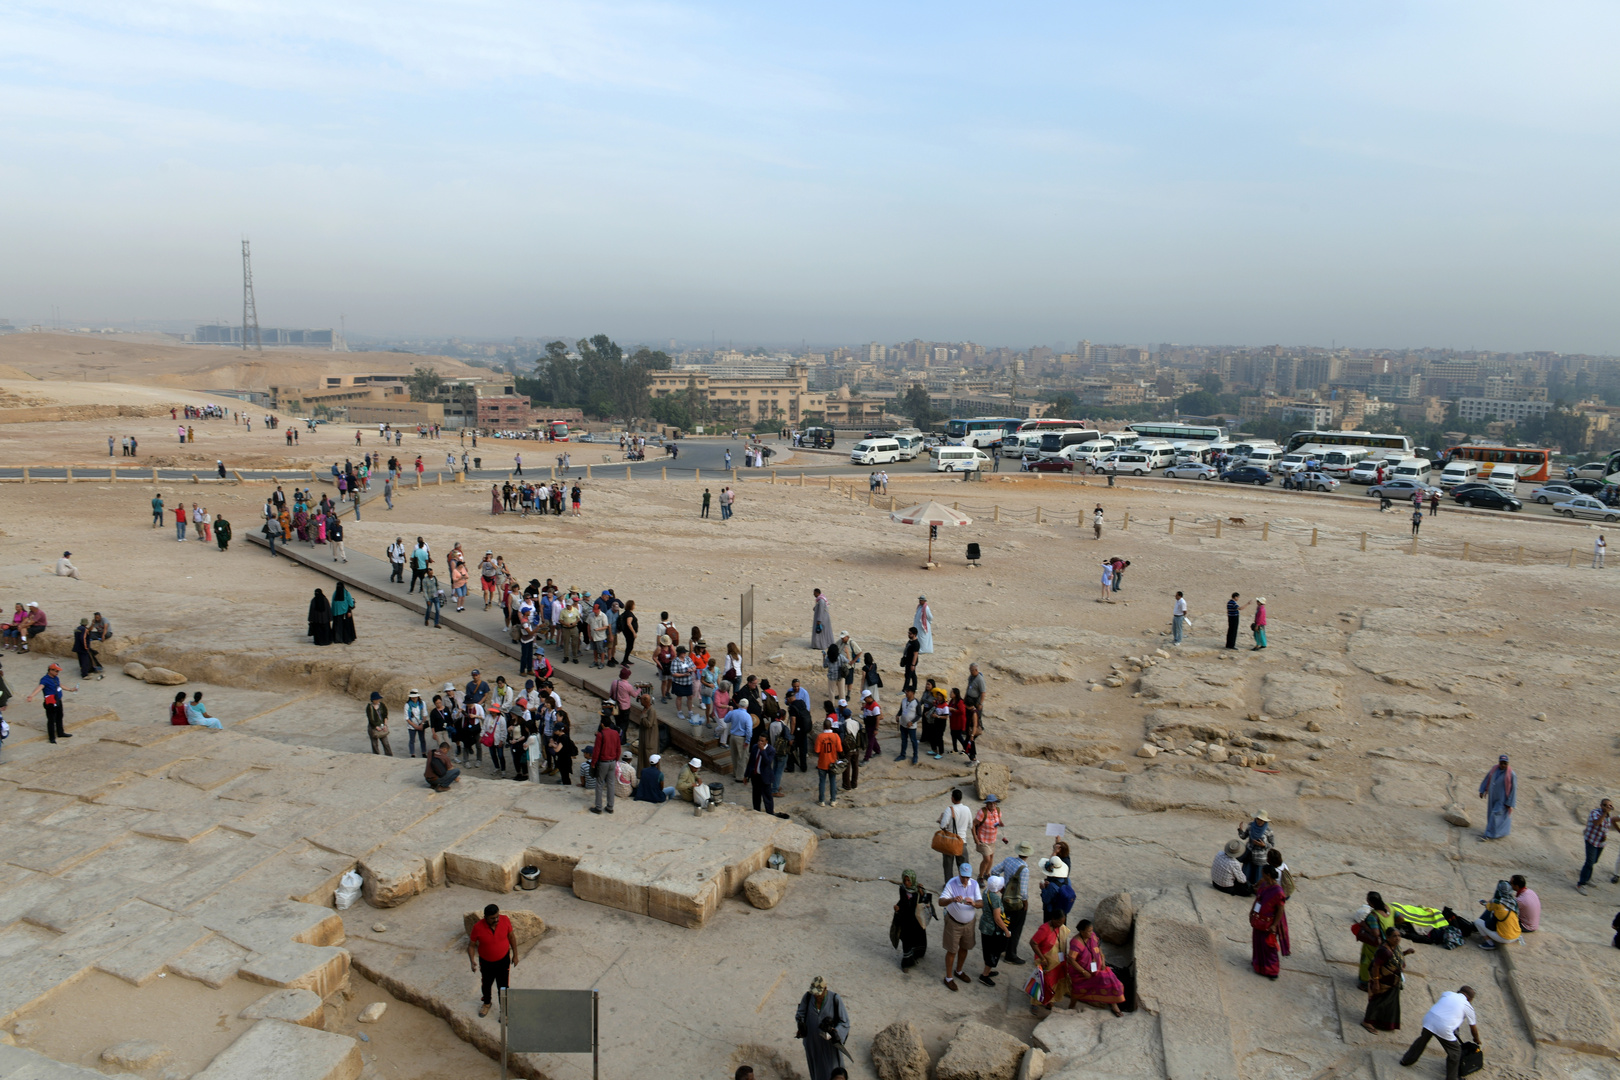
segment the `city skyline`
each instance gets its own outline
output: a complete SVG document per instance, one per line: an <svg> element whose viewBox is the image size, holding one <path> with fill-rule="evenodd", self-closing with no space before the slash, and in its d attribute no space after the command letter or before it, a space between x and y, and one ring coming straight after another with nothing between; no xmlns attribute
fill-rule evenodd
<svg viewBox="0 0 1620 1080"><path fill-rule="evenodd" d="M155 8L12 0L0 84L11 152L0 174L8 258L0 261L0 315L21 325L70 318L227 321L240 304L239 239L252 237L261 324L348 328L352 336L511 338L566 324L644 341L889 342L916 336L1029 345L1078 341L1338 344L1348 347L1620 354L1620 318L1613 303L1620 224L1610 205L1620 80L1602 52L1620 17L1600 4L1565 4L1529 12L1504 4L1208 11L1191 5L1029 7L1015 14L913 4L767 12L732 4L549 5L505 12L473 5L358 5L338 12L292 0L234 10L175 0Z"/></svg>

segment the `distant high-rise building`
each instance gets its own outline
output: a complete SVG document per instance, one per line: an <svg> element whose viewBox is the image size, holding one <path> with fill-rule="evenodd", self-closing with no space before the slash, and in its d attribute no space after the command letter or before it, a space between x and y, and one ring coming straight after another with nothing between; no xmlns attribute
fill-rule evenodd
<svg viewBox="0 0 1620 1080"><path fill-rule="evenodd" d="M881 344L877 342L871 342L867 347L867 360L871 363L883 363L887 357L887 349Z"/></svg>
<svg viewBox="0 0 1620 1080"><path fill-rule="evenodd" d="M943 346L933 347L932 353L933 355L933 363L939 365L945 365L949 363L950 355L950 348Z"/></svg>

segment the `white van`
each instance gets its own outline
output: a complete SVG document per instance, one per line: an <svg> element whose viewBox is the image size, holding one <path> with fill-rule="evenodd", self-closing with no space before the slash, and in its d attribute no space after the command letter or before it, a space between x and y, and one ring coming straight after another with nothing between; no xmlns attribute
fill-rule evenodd
<svg viewBox="0 0 1620 1080"><path fill-rule="evenodd" d="M1134 450L1148 457L1152 468L1158 468L1167 467L1175 462L1175 451L1173 445L1167 442L1139 442Z"/></svg>
<svg viewBox="0 0 1620 1080"><path fill-rule="evenodd" d="M1518 478L1517 468L1513 465L1505 462L1498 462L1492 466L1488 480L1492 487L1508 495L1515 495Z"/></svg>
<svg viewBox="0 0 1620 1080"><path fill-rule="evenodd" d="M1404 480L1411 480L1417 483L1427 486L1432 483L1432 462L1427 459L1419 458L1406 458L1397 463L1391 474L1391 479Z"/></svg>
<svg viewBox="0 0 1620 1080"><path fill-rule="evenodd" d="M1139 443L1141 438L1136 432L1129 430L1120 430L1106 433L1106 437L1112 439L1117 449L1126 449L1133 448Z"/></svg>
<svg viewBox="0 0 1620 1080"><path fill-rule="evenodd" d="M1151 472L1154 467L1150 454L1138 449L1119 451L1109 455L1093 466L1094 472L1125 473L1141 476Z"/></svg>
<svg viewBox="0 0 1620 1080"><path fill-rule="evenodd" d="M1026 456L1039 459L1041 438L1044 433L1038 430L1016 434L1009 434L1002 444L1002 457L1021 458Z"/></svg>
<svg viewBox="0 0 1620 1080"><path fill-rule="evenodd" d="M1255 447L1250 452L1244 464L1272 471L1281 462L1285 455L1280 447L1273 445Z"/></svg>
<svg viewBox="0 0 1620 1080"><path fill-rule="evenodd" d="M1280 474L1286 475L1304 470L1311 455L1298 452L1286 453L1276 464L1275 471Z"/></svg>
<svg viewBox="0 0 1620 1080"><path fill-rule="evenodd" d="M1104 437L1086 442L1072 444L1064 448L1057 456L1075 463L1094 463L1103 459L1118 449L1111 438Z"/></svg>
<svg viewBox="0 0 1620 1080"><path fill-rule="evenodd" d="M869 466L879 464L894 463L900 461L901 446L896 438L875 438L859 442L851 449L850 458L852 464Z"/></svg>
<svg viewBox="0 0 1620 1080"><path fill-rule="evenodd" d="M1449 490L1463 483L1478 480L1480 472L1479 463L1474 461L1456 460L1447 464L1442 472L1439 482L1440 487Z"/></svg>
<svg viewBox="0 0 1620 1080"><path fill-rule="evenodd" d="M1329 451L1321 455L1321 471L1330 476L1341 479L1348 477L1355 468L1364 460L1368 458L1371 452L1368 448L1356 447L1346 447Z"/></svg>
<svg viewBox="0 0 1620 1080"><path fill-rule="evenodd" d="M899 461L909 461L915 459L924 448L924 440L921 432L912 431L896 433L895 440L899 445Z"/></svg>
<svg viewBox="0 0 1620 1080"><path fill-rule="evenodd" d="M945 446L939 448L935 458L935 471L957 472L980 470L991 463L990 455L977 448L964 446Z"/></svg>

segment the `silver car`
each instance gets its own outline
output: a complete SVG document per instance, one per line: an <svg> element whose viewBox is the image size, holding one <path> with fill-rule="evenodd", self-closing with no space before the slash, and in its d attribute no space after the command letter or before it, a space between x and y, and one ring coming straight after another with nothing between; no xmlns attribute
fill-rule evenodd
<svg viewBox="0 0 1620 1080"><path fill-rule="evenodd" d="M1331 492L1337 489L1340 485L1339 481L1319 471L1302 471L1295 472L1293 482L1297 488L1309 491Z"/></svg>
<svg viewBox="0 0 1620 1080"><path fill-rule="evenodd" d="M1383 484L1369 487L1367 493L1371 497L1387 496L1393 500L1409 500L1419 491L1426 500L1432 494L1440 490L1409 479L1386 480Z"/></svg>
<svg viewBox="0 0 1620 1080"><path fill-rule="evenodd" d="M1611 522L1620 521L1620 508L1611 507L1590 496L1579 495L1573 498L1553 504L1552 509L1554 513L1560 513L1572 518L1576 517L1591 518Z"/></svg>
<svg viewBox="0 0 1620 1080"><path fill-rule="evenodd" d="M1582 494L1568 484L1560 482L1552 482L1544 485L1532 491L1529 497L1535 502L1543 505L1560 502L1575 498Z"/></svg>
<svg viewBox="0 0 1620 1080"><path fill-rule="evenodd" d="M1163 471L1163 477L1173 479L1217 480L1220 474L1218 470L1212 466L1195 461L1188 461L1174 464Z"/></svg>

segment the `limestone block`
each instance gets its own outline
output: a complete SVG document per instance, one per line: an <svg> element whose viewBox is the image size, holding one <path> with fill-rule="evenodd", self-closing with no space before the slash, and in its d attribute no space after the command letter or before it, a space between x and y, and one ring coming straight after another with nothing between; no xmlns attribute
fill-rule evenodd
<svg viewBox="0 0 1620 1080"><path fill-rule="evenodd" d="M911 1021L897 1021L876 1034L872 1044L873 1065L880 1080L928 1080L930 1059L919 1032Z"/></svg>
<svg viewBox="0 0 1620 1080"><path fill-rule="evenodd" d="M349 967L349 953L341 948L312 946L291 942L275 952L252 954L239 970L243 978L277 987L307 989L324 998L337 990L347 976Z"/></svg>
<svg viewBox="0 0 1620 1080"><path fill-rule="evenodd" d="M724 860L713 855L710 844L703 844L679 855L665 867L648 889L648 916L686 928L701 928L715 912L724 894L725 868Z"/></svg>
<svg viewBox="0 0 1620 1080"><path fill-rule="evenodd" d="M580 899L643 915L648 914L648 891L673 857L662 860L634 860L614 854L588 856L580 860L574 868L573 890Z"/></svg>
<svg viewBox="0 0 1620 1080"><path fill-rule="evenodd" d="M995 1028L972 1021L963 1024L936 1067L936 1080L1015 1080L1021 1060L1028 1048L1023 1042Z"/></svg>
<svg viewBox="0 0 1620 1080"><path fill-rule="evenodd" d="M429 889L428 861L421 855L403 852L391 846L360 859L358 864L363 880L362 893L367 903L378 908L392 908Z"/></svg>
<svg viewBox="0 0 1620 1080"><path fill-rule="evenodd" d="M201 982L215 989L223 987L227 981L234 979L249 955L248 951L221 937L215 935L168 963L169 970L175 974Z"/></svg>
<svg viewBox="0 0 1620 1080"><path fill-rule="evenodd" d="M369 1024L378 1022L387 1010L387 1003L379 1001L367 1005L356 1018L358 1023Z"/></svg>
<svg viewBox="0 0 1620 1080"><path fill-rule="evenodd" d="M1005 765L989 762L980 762L976 765L974 776L977 800L983 801L990 794L994 794L1000 799L1006 799L1010 786L1010 771Z"/></svg>
<svg viewBox="0 0 1620 1080"><path fill-rule="evenodd" d="M1144 743L1136 750L1136 756L1142 758L1154 758L1159 752L1159 747L1149 743Z"/></svg>
<svg viewBox="0 0 1620 1080"><path fill-rule="evenodd" d="M804 826L790 822L783 822L774 835L772 845L775 853L782 855L785 861L784 871L790 874L802 874L813 860L819 843L818 833Z"/></svg>
<svg viewBox="0 0 1620 1080"><path fill-rule="evenodd" d="M192 914L211 929L242 946L258 952L274 952L289 941L317 947L337 945L343 941L344 933L341 915L329 908L287 900L278 900L267 904L261 895L253 890L232 890L222 892Z"/></svg>
<svg viewBox="0 0 1620 1080"><path fill-rule="evenodd" d="M259 1021L212 1061L194 1080L357 1080L364 1066L357 1041L349 1037L270 1019Z"/></svg>
<svg viewBox="0 0 1620 1080"><path fill-rule="evenodd" d="M169 770L170 779L180 781L206 791L211 791L253 770L254 764L250 761L207 759L201 759L178 763Z"/></svg>
<svg viewBox="0 0 1620 1080"><path fill-rule="evenodd" d="M147 667L141 676L143 681L150 684L170 686L184 684L188 682L187 676L167 668L157 667Z"/></svg>
<svg viewBox="0 0 1620 1080"><path fill-rule="evenodd" d="M117 948L101 956L95 964L97 969L137 986L143 986L151 982L169 966L169 961L180 956L212 936L211 932L195 920L185 917L174 917L152 931L131 937Z"/></svg>
<svg viewBox="0 0 1620 1080"><path fill-rule="evenodd" d="M1617 1057L1620 1035L1613 1013L1582 957L1583 950L1555 933L1544 930L1532 935L1525 935L1518 944L1501 951L1516 997L1524 1010L1536 1042L1557 1045L1588 1054Z"/></svg>
<svg viewBox="0 0 1620 1080"><path fill-rule="evenodd" d="M1264 711L1274 718L1284 719L1319 711L1337 711L1340 707L1341 686L1337 680L1318 675L1287 672L1271 672L1264 677Z"/></svg>
<svg viewBox="0 0 1620 1080"><path fill-rule="evenodd" d="M100 1058L105 1063L129 1070L140 1071L163 1064L172 1057L172 1049L150 1039L134 1039L119 1043L102 1051Z"/></svg>
<svg viewBox="0 0 1620 1080"><path fill-rule="evenodd" d="M1021 1063L1017 1076L1017 1080L1042 1080L1045 1073L1045 1052L1038 1047L1031 1047L1025 1055Z"/></svg>
<svg viewBox="0 0 1620 1080"><path fill-rule="evenodd" d="M528 846L525 862L539 867L541 883L572 887L576 865L584 858L606 852L627 826L612 819L604 821L605 815L576 814L565 817Z"/></svg>
<svg viewBox="0 0 1620 1080"><path fill-rule="evenodd" d="M750 904L757 908L764 909L774 908L785 894L789 883L787 875L781 871L767 868L755 871L744 880L744 891Z"/></svg>
<svg viewBox="0 0 1620 1080"><path fill-rule="evenodd" d="M1129 767L1124 761L1116 759L1108 759L1099 763L1098 767L1103 770L1118 773L1123 773L1128 771Z"/></svg>
<svg viewBox="0 0 1620 1080"><path fill-rule="evenodd" d="M510 816L500 818L459 841L444 852L446 878L451 882L500 893L509 892L515 887L519 870L525 864L528 847L545 827L524 817Z"/></svg>
<svg viewBox="0 0 1620 1080"><path fill-rule="evenodd" d="M523 909L503 908L501 914L507 917L511 923L514 937L517 943L520 957L530 944L537 940L545 933L546 925L543 919L533 912ZM464 933L470 935L472 928L482 917L482 910L464 913Z"/></svg>
<svg viewBox="0 0 1620 1080"><path fill-rule="evenodd" d="M92 1069L60 1063L42 1054L18 1047L0 1044L0 1077L18 1080L106 1080L105 1075Z"/></svg>
<svg viewBox="0 0 1620 1080"><path fill-rule="evenodd" d="M1471 818L1460 805L1453 803L1446 807L1442 815L1445 821L1451 825L1463 828L1469 828L1472 824Z"/></svg>
<svg viewBox="0 0 1620 1080"><path fill-rule="evenodd" d="M272 1019L308 1027L322 1027L324 1003L313 991L301 987L271 991L238 1013L240 1018L252 1020Z"/></svg>
<svg viewBox="0 0 1620 1080"><path fill-rule="evenodd" d="M147 670L146 666L137 662L130 662L125 664L122 670L125 675L137 679L144 680Z"/></svg>
<svg viewBox="0 0 1620 1080"><path fill-rule="evenodd" d="M1094 927L1100 939L1113 945L1124 945L1129 939L1134 925L1135 911L1129 891L1123 891L1104 898L1098 903L1093 916Z"/></svg>

